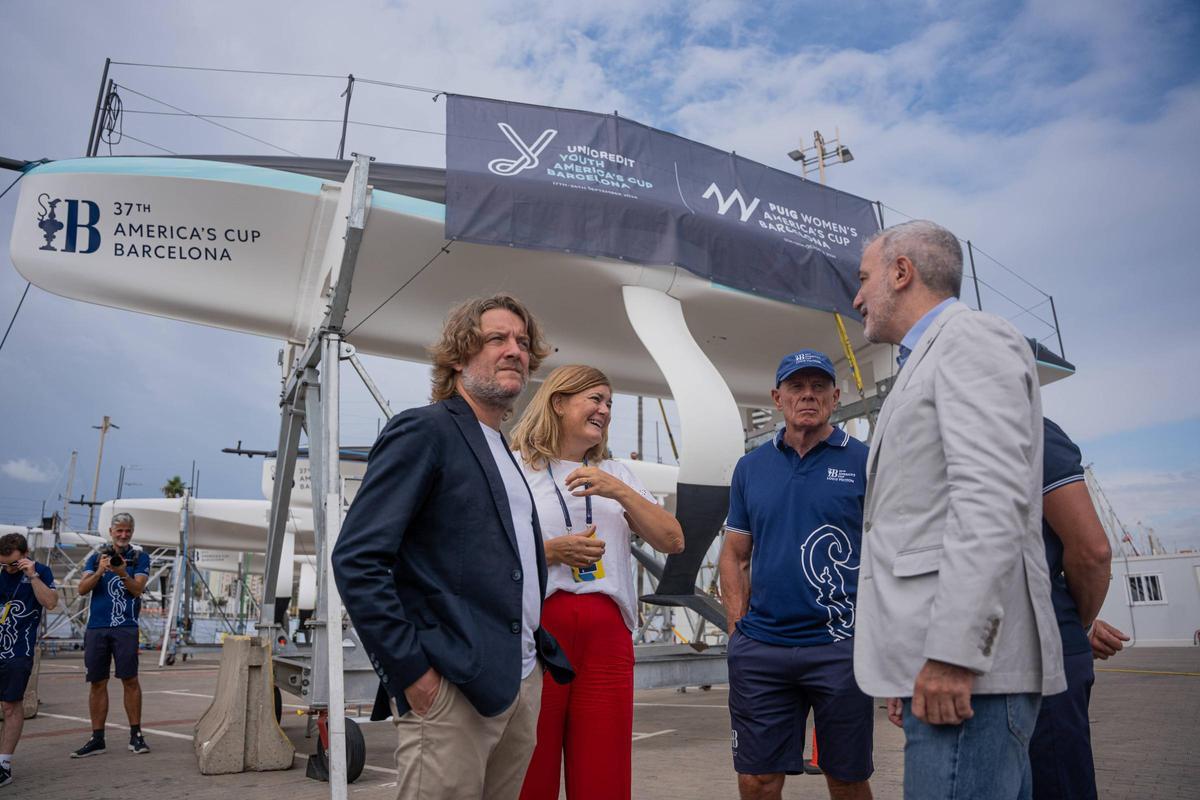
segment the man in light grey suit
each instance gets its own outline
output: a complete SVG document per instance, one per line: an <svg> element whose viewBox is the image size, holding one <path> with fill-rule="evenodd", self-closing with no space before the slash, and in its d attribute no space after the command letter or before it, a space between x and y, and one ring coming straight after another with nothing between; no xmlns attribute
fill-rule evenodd
<svg viewBox="0 0 1200 800"><path fill-rule="evenodd" d="M869 458L854 660L856 680L866 694L889 698L889 717L905 729L905 798L1028 798L1030 794L1029 744L1041 696L1065 690L1060 638L1050 598L1048 573L1041 536L1042 416L1037 376L1027 341L1005 319L971 310L959 301L963 254L955 236L932 222L915 221L884 230L864 250L855 305L863 316L867 340L898 344L900 369L873 431Z"/></svg>

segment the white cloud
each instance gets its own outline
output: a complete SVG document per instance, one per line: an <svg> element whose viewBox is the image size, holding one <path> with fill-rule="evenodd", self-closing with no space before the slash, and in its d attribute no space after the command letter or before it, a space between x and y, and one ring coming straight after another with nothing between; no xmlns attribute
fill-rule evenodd
<svg viewBox="0 0 1200 800"><path fill-rule="evenodd" d="M24 458L19 459L11 459L0 465L0 472L15 480L30 483L45 483L57 478L57 469L51 465L45 466L40 466Z"/></svg>
<svg viewBox="0 0 1200 800"><path fill-rule="evenodd" d="M1197 500L1200 496L1200 470L1176 471L1133 471L1100 476L1102 486L1118 517L1134 539L1136 546L1143 551L1147 548L1146 532L1148 528L1170 549L1177 547L1200 547L1200 511L1197 507Z"/></svg>

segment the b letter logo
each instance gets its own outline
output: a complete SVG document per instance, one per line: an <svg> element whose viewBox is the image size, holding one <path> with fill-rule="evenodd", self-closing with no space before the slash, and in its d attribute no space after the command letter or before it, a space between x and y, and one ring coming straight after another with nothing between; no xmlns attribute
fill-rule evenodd
<svg viewBox="0 0 1200 800"><path fill-rule="evenodd" d="M46 243L38 249L46 251L59 251L53 243L59 232L66 228L66 239L62 248L62 252L94 253L101 245L101 235L96 226L100 217L99 207L96 203L88 200L63 199L59 198L51 199L47 193L42 193L38 199L40 210L37 215L38 224ZM64 201L67 206L67 219L65 224L57 218L57 206ZM86 231L86 246L82 249L78 248L80 230ZM85 213L81 219L81 210Z"/></svg>
<svg viewBox="0 0 1200 800"><path fill-rule="evenodd" d="M488 169L495 174L503 176L510 176L525 170L536 168L539 163L539 156L558 132L554 129L545 129L532 145L527 145L511 126L502 122L497 125L503 134L518 151L519 157L515 159L497 158L488 163Z"/></svg>

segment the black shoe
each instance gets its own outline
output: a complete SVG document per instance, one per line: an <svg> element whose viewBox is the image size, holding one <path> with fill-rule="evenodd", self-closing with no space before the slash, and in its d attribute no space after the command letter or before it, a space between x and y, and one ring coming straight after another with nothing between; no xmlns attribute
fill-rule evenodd
<svg viewBox="0 0 1200 800"><path fill-rule="evenodd" d="M12 783L12 777L11 768L0 763L0 787L2 787Z"/></svg>
<svg viewBox="0 0 1200 800"><path fill-rule="evenodd" d="M106 751L104 740L93 737L82 747L70 754L70 758L82 758L105 753Z"/></svg>
<svg viewBox="0 0 1200 800"><path fill-rule="evenodd" d="M128 748L133 753L138 754L149 753L150 749L146 743L141 733L138 733L131 736Z"/></svg>

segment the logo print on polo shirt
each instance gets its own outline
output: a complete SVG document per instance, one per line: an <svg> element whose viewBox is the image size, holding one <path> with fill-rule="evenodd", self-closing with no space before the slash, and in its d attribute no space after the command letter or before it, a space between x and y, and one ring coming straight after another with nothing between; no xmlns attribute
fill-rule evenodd
<svg viewBox="0 0 1200 800"><path fill-rule="evenodd" d="M22 600L12 600L9 605L8 612L0 626L0 655L6 658L13 656L17 645L19 643L17 626L19 621L32 615L32 610L28 610Z"/></svg>
<svg viewBox="0 0 1200 800"><path fill-rule="evenodd" d="M830 467L827 470L827 480L846 483L853 483L857 477L855 472L847 470Z"/></svg>
<svg viewBox="0 0 1200 800"><path fill-rule="evenodd" d="M124 625L126 621L125 615L128 609L128 595L123 583L120 579L109 581L107 592L112 602L110 627L116 627Z"/></svg>
<svg viewBox="0 0 1200 800"><path fill-rule="evenodd" d="M851 544L847 535L840 529L831 525L823 525L808 536L801 548L802 570L807 581L817 591L816 602L826 609L828 616L827 629L835 642L853 636L854 616L854 603L849 597L846 588L846 573L859 569L848 565L852 556Z"/></svg>

